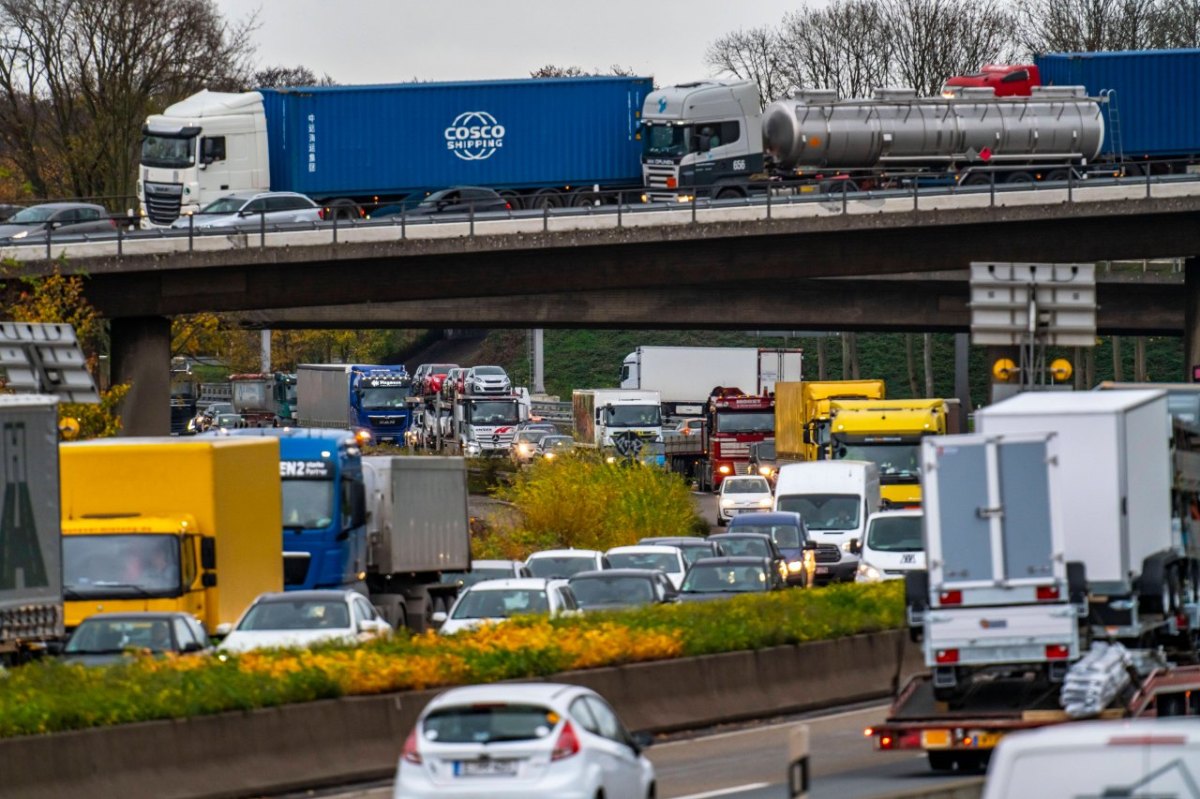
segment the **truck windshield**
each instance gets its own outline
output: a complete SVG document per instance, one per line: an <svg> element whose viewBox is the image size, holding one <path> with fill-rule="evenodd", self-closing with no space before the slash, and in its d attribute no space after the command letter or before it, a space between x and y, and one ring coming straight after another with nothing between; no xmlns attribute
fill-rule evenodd
<svg viewBox="0 0 1200 799"><path fill-rule="evenodd" d="M689 143L691 139L691 126L686 126L653 124L646 126L647 130L644 139L644 155L650 157L676 157L684 155L689 151Z"/></svg>
<svg viewBox="0 0 1200 799"><path fill-rule="evenodd" d="M389 409L402 409L406 407L406 400L408 396L408 388L398 386L396 387L368 388L361 391L361 407L366 410Z"/></svg>
<svg viewBox="0 0 1200 799"><path fill-rule="evenodd" d="M332 524L334 517L334 480L295 479L282 479L282 497L283 523L285 528L325 528Z"/></svg>
<svg viewBox="0 0 1200 799"><path fill-rule="evenodd" d="M605 407L604 420L607 427L656 427L661 426L661 408L657 405L609 405Z"/></svg>
<svg viewBox="0 0 1200 799"><path fill-rule="evenodd" d="M791 511L800 513L809 530L826 531L841 531L857 529L859 525L859 515L862 503L861 497L854 495L809 494L801 495L780 496L777 501L777 509L781 511Z"/></svg>
<svg viewBox="0 0 1200 799"><path fill-rule="evenodd" d="M167 534L67 535L62 538L64 591L69 598L128 597L173 597L182 594L180 566L180 538Z"/></svg>
<svg viewBox="0 0 1200 799"><path fill-rule="evenodd" d="M876 551L897 552L918 552L923 550L922 516L879 517L871 521L867 539L868 548Z"/></svg>
<svg viewBox="0 0 1200 799"><path fill-rule="evenodd" d="M142 143L141 163L146 166L169 168L180 168L191 167L195 161L195 136L189 137L168 136L159 134L143 136Z"/></svg>
<svg viewBox="0 0 1200 799"><path fill-rule="evenodd" d="M775 420L773 411L765 411L763 412L722 412L717 414L717 433L773 433Z"/></svg>
<svg viewBox="0 0 1200 799"><path fill-rule="evenodd" d="M233 400L235 407L264 407L266 403L266 386L263 382L238 381L233 383Z"/></svg>
<svg viewBox="0 0 1200 799"><path fill-rule="evenodd" d="M919 478L918 455L918 446L914 444L886 444L857 443L835 446L837 459L867 461L877 463L882 483L917 482Z"/></svg>
<svg viewBox="0 0 1200 799"><path fill-rule="evenodd" d="M513 425L519 422L517 406L516 402L502 401L473 401L468 403L469 423L479 425Z"/></svg>

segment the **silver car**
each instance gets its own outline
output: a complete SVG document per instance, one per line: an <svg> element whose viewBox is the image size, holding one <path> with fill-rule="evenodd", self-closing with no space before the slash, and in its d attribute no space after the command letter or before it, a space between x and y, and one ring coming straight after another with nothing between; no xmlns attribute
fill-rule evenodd
<svg viewBox="0 0 1200 799"><path fill-rule="evenodd" d="M103 233L116 234L116 223L102 206L87 203L71 202L61 202L36 205L22 209L0 224L0 243L26 243L36 241L44 242L48 234L54 239L79 234L98 234Z"/></svg>
<svg viewBox="0 0 1200 799"><path fill-rule="evenodd" d="M182 216L171 224L172 229L206 229L219 228L252 229L257 228L264 223L269 226L320 221L322 217L322 209L312 200L304 195L291 192L241 192L227 195L207 205L192 217Z"/></svg>
<svg viewBox="0 0 1200 799"><path fill-rule="evenodd" d="M487 365L473 367L467 371L464 380L464 386L467 394L503 394L511 391L512 384L504 369L498 366Z"/></svg>

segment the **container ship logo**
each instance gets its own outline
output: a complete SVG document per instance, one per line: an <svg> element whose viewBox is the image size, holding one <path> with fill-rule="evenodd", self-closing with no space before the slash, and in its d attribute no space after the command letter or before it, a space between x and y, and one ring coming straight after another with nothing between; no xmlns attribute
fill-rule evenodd
<svg viewBox="0 0 1200 799"><path fill-rule="evenodd" d="M469 161L478 161L487 159L503 146L503 141L506 131L492 114L482 111L470 111L459 114L444 131L447 149L461 159Z"/></svg>

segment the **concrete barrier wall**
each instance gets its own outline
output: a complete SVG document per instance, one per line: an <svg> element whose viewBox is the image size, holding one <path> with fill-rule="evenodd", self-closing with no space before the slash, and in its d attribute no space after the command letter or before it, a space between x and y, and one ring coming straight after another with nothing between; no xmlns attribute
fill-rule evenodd
<svg viewBox="0 0 1200 799"><path fill-rule="evenodd" d="M100 799L226 799L379 778L393 773L402 744L423 707L440 690L357 697L179 720L132 724L74 732L0 740L0 793L7 799L57 799L68 795ZM608 698L632 730L668 731L813 709L890 695L897 678L921 670L920 649L907 643L904 632L890 632L809 644L566 673L550 679L588 686Z"/></svg>

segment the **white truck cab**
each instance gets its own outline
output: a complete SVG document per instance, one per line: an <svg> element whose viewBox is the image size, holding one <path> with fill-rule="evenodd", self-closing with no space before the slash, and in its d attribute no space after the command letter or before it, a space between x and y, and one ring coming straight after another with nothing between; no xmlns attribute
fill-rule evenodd
<svg viewBox="0 0 1200 799"><path fill-rule="evenodd" d="M878 465L869 462L842 460L832 461L826 460L786 464L780 468L775 491L774 511L797 511L804 519L811 538L818 544L817 561L818 576L822 576L821 568L829 568L829 579L855 581L859 559L852 545L854 539L861 541L864 537L869 516L880 509L881 499ZM839 560L835 563L823 563L821 545L835 545L839 551Z"/></svg>
<svg viewBox="0 0 1200 799"><path fill-rule="evenodd" d="M150 116L144 125L138 183L138 197L144 224L167 227L181 215L194 213L209 203L230 193L246 190L266 191L270 187L266 123L262 93L223 93L204 90L168 107L162 114Z"/></svg>
<svg viewBox="0 0 1200 799"><path fill-rule="evenodd" d="M659 89L649 94L643 106L643 180L651 199L660 201L687 198L698 189L716 199L746 195L741 186L749 176L763 170L762 115L756 83L746 80L706 80Z"/></svg>

